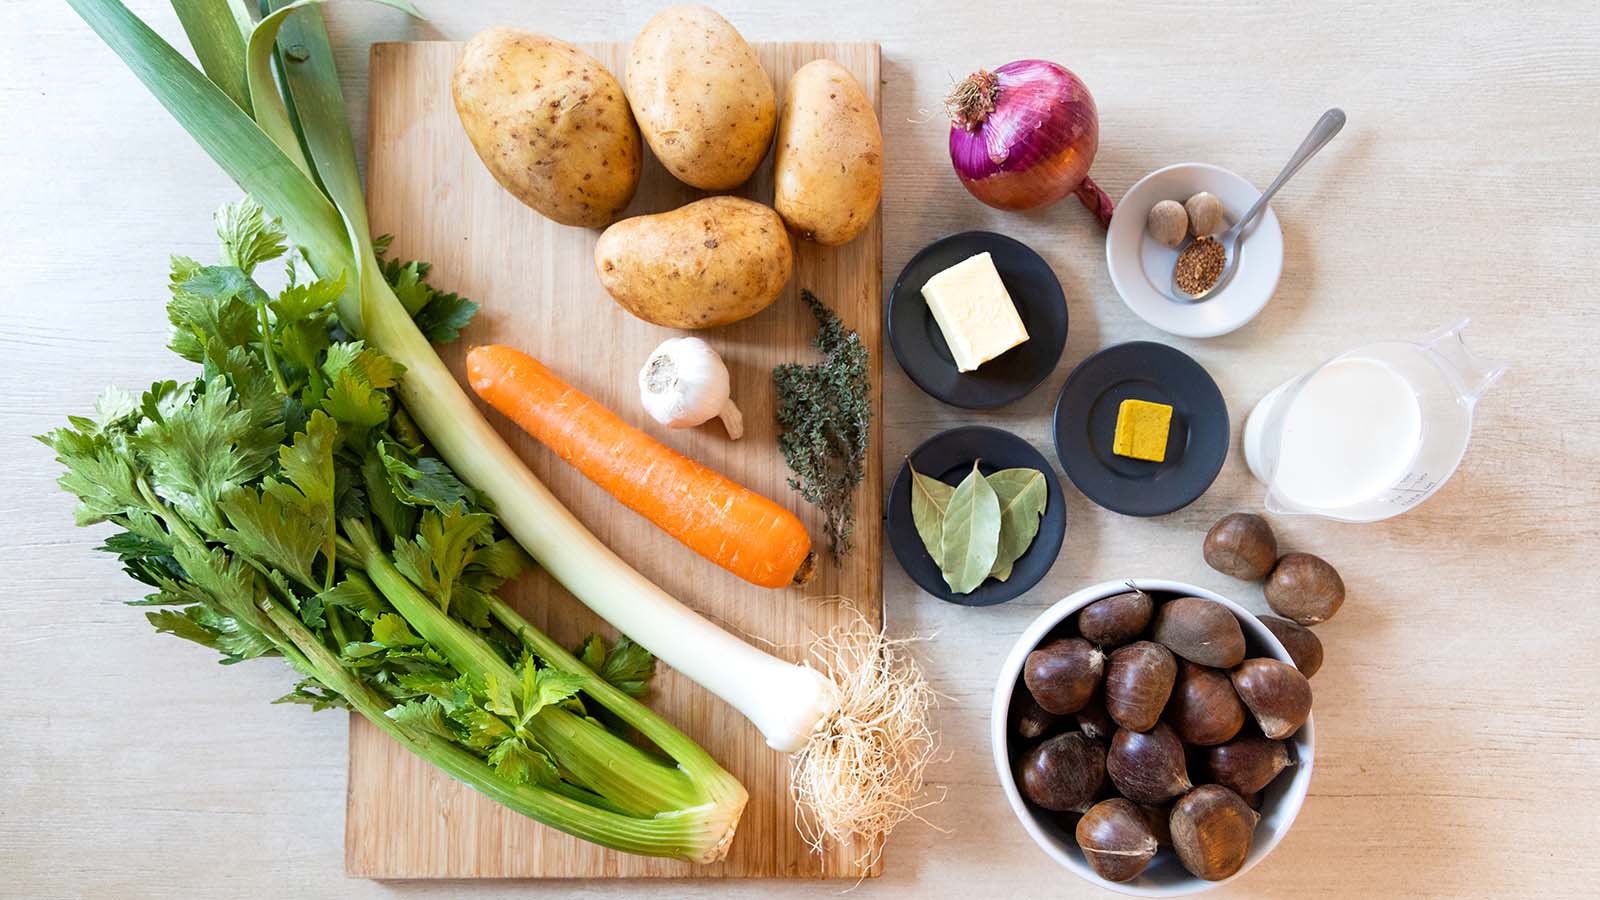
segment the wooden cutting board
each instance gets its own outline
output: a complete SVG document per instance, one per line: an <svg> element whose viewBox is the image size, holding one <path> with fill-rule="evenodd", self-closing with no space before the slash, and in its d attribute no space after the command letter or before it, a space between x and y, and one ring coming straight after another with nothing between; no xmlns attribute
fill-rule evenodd
<svg viewBox="0 0 1600 900"><path fill-rule="evenodd" d="M798 288L808 287L858 331L871 352L875 417L866 475L856 497L857 545L840 566L826 560L809 586L778 591L751 586L695 555L620 504L492 412L488 415L534 471L598 536L641 572L703 614L790 660L801 660L812 637L844 621L849 613L819 597L848 596L870 621L881 625L881 219L847 246L830 249L797 241L794 279L776 304L747 321L703 333L729 365L747 431L742 441L729 441L719 423L681 432L657 426L641 411L635 374L655 345L678 332L648 324L621 310L600 287L591 259L598 232L558 225L521 204L497 185L477 158L455 115L448 85L459 43L378 43L371 53L369 203L374 233L394 233L393 256L432 261L434 283L477 300L483 309L462 340L440 351L460 377L465 347L484 342L507 343L537 356L570 382L667 444L786 505L802 517L820 547L820 518L785 483L789 473L775 442L771 367L781 362L813 359L814 318L798 299ZM351 718L346 841L346 871L369 878L645 877L857 878L862 874L839 847L815 856L796 833L785 755L769 749L755 728L712 694L662 667L649 703L694 738L744 783L751 796L728 858L707 866L625 855L587 844L510 812L409 754L357 715ZM615 633L541 572L510 587L508 596L536 625L570 646L592 631ZM845 65L879 106L879 48L863 43L780 43L755 46L781 97L790 73L813 59L829 57ZM643 179L628 215L664 212L704 195L671 178L647 151ZM626 43L582 45L619 77L625 68ZM770 204L773 192L770 156L741 194Z"/></svg>

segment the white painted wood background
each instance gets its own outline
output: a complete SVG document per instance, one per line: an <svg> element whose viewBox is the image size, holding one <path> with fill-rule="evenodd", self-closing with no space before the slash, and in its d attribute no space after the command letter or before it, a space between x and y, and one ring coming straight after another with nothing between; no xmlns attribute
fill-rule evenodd
<svg viewBox="0 0 1600 900"><path fill-rule="evenodd" d="M1285 544L1323 554L1343 570L1351 600L1321 630L1329 661L1316 678L1319 768L1302 818L1270 860L1220 896L1592 896L1600 876L1600 598L1590 566L1600 548L1596 282L1600 282L1600 20L1591 4L935 3L721 3L720 7L750 39L870 39L882 42L888 178L884 200L886 281L924 243L960 228L996 228L1031 243L1052 263L1069 296L1071 335L1059 371L1028 398L983 420L1014 430L1048 452L1050 405L1070 368L1099 346L1130 339L1169 340L1211 369L1237 422L1263 392L1317 359L1371 338L1415 336L1470 313L1475 343L1514 369L1486 398L1463 470L1427 505L1382 525L1279 521ZM62 3L0 3L0 379L0 579L0 897L198 897L825 896L843 885L515 883L392 886L347 880L341 871L345 717L265 704L287 681L274 661L220 669L207 653L156 634L118 601L137 593L111 560L89 552L98 535L73 529L46 450L26 438L87 407L103 384L139 385L176 372L161 311L167 254L211 254L210 212L235 191ZM970 200L949 171L939 101L954 77L1028 55L1060 60L1086 80L1101 107L1102 142L1093 175L1114 198L1151 168L1185 159L1221 163L1264 185L1325 106L1344 106L1351 124L1277 199L1290 256L1276 299L1253 325L1210 342L1166 339L1119 303L1106 277L1100 232L1071 201L1037 215L1005 215ZM1260 493L1235 450L1213 490L1191 508L1158 520L1124 519L1091 506L1069 486L1069 538L1054 571L1034 593L1000 608L967 611L923 596L886 561L887 616L896 632L932 635L921 654L947 700L941 721L949 758L933 771L949 800L893 838L885 877L857 888L863 896L1092 896L1030 845L1001 799L987 751L987 708L993 674L1014 637L1043 606L1089 581L1143 575L1190 579L1263 609L1259 593L1206 570L1197 553L1204 528L1223 511L1259 507ZM455 3L421 0L434 22L417 26L384 9L346 5L331 16L361 140L368 43L379 39L462 38L491 23L515 23L582 40L630 39L657 3ZM886 365L886 461L942 428L975 419L921 395L891 362ZM167 35L179 34L167 4L132 3Z"/></svg>

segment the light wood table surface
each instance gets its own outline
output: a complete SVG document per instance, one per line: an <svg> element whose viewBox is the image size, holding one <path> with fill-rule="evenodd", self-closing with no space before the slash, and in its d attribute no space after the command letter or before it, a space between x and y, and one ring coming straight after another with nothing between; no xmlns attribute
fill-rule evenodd
<svg viewBox="0 0 1600 900"><path fill-rule="evenodd" d="M1263 392L1322 358L1370 339L1416 336L1470 314L1476 345L1514 368L1483 400L1473 444L1457 477L1420 509L1378 525L1279 520L1283 543L1333 560L1350 586L1346 609L1320 630L1329 660L1317 677L1318 769L1301 819L1268 861L1217 897L1593 896L1600 878L1600 597L1590 566L1600 554L1600 393L1594 343L1600 336L1600 22L1591 4L939 3L726 3L720 7L750 39L880 40L889 170L884 202L886 282L927 241L957 230L988 227L1024 239L1052 264L1069 296L1071 335L1058 371L1021 403L982 417L941 406L886 363L886 463L944 427L979 420L1015 431L1051 455L1049 412L1067 372L1096 348L1130 339L1164 340L1193 355L1216 376L1237 426ZM63 3L16 1L0 5L0 374L0 517L0 897L795 897L833 895L847 884L504 883L397 886L347 880L341 871L346 719L270 704L288 674L271 660L223 670L210 654L157 634L118 601L138 593L88 531L73 528L46 449L26 438L87 407L104 384L138 386L177 373L162 313L167 254L212 255L211 211L237 192ZM1103 132L1094 177L1115 198L1149 169L1184 160L1216 162L1265 185L1324 107L1342 105L1351 124L1275 201L1289 253L1278 295L1254 324L1207 342L1168 338L1131 315L1110 288L1099 227L1071 200L1040 214L1006 215L971 200L949 171L940 101L954 77L1029 55L1062 61L1093 89ZM893 838L883 879L859 886L861 896L1091 896L1098 892L1054 867L1026 838L1001 797L987 748L988 702L997 667L1017 634L1047 604L1089 582L1140 575L1192 580L1264 610L1260 594L1206 569L1198 553L1203 530L1224 511L1260 508L1261 493L1235 449L1212 490L1189 509L1153 521L1119 517L1091 505L1068 484L1067 545L1046 581L1019 601L983 611L946 605L922 594L886 559L887 616L895 632L928 635L920 654L941 691L946 758L932 772L948 799ZM366 48L373 40L463 38L489 23L519 23L577 40L630 39L657 3L421 3L433 23L416 26L383 8L343 6L331 18L359 138L364 134ZM180 33L166 3L131 4L168 36Z"/></svg>

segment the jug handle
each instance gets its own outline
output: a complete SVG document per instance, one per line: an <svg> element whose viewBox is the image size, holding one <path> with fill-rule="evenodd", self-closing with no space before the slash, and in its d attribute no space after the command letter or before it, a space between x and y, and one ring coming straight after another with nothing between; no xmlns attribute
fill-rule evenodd
<svg viewBox="0 0 1600 900"><path fill-rule="evenodd" d="M1507 366L1487 362L1475 354L1466 344L1463 332L1470 321L1470 317L1464 317L1452 325L1434 332L1423 338L1421 345L1434 353L1442 367L1455 385L1461 398L1470 406L1475 404L1485 391L1506 372Z"/></svg>

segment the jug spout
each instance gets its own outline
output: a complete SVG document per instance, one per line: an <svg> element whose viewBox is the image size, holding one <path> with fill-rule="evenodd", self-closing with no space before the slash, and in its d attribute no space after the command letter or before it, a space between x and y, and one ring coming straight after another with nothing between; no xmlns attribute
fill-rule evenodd
<svg viewBox="0 0 1600 900"><path fill-rule="evenodd" d="M1483 360L1467 346L1463 332L1471 319L1463 318L1453 325L1429 335L1422 342L1454 384L1461 398L1470 408L1487 389L1505 373L1507 367Z"/></svg>

